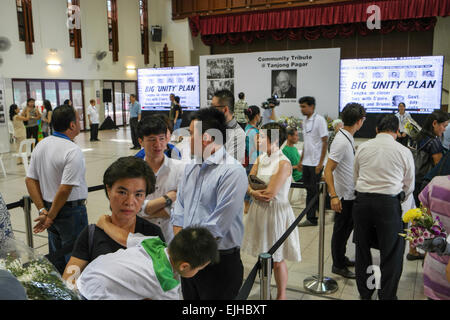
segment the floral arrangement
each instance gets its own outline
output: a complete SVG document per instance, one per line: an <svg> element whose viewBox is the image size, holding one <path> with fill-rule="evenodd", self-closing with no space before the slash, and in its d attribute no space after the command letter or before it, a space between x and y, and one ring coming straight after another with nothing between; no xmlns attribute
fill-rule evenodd
<svg viewBox="0 0 450 320"><path fill-rule="evenodd" d="M280 117L280 119L278 121L279 124L285 127L288 127L297 128L298 131L301 131L303 122L301 119L291 116L289 117Z"/></svg>
<svg viewBox="0 0 450 320"><path fill-rule="evenodd" d="M326 114L325 113L324 117L327 122L327 126L329 131L333 131L334 130L333 125L333 119Z"/></svg>
<svg viewBox="0 0 450 320"><path fill-rule="evenodd" d="M403 218L403 222L407 223L412 222L413 226L409 229L405 229L406 234L399 234L407 239L415 247L419 247L424 248L426 243L429 242L436 237L441 237L446 238L447 236L446 232L439 218L433 219L432 215L427 214L425 209L423 207L419 208L411 209L404 214Z"/></svg>
<svg viewBox="0 0 450 320"><path fill-rule="evenodd" d="M412 119L410 118L408 118L404 127L407 134L409 136L413 139L415 139L419 133L420 133L421 129L420 125Z"/></svg>
<svg viewBox="0 0 450 320"><path fill-rule="evenodd" d="M0 253L0 269L7 270L13 274L25 289L29 300L79 300L78 294L72 290L68 288L55 268L45 257L37 255L29 248L14 240L8 240L8 245L4 247Z"/></svg>

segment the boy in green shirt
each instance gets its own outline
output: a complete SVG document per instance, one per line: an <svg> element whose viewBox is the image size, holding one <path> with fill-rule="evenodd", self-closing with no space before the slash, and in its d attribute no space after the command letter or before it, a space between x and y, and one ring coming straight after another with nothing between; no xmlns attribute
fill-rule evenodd
<svg viewBox="0 0 450 320"><path fill-rule="evenodd" d="M284 154L290 161L293 167L293 171L292 175L295 182L301 181L302 177L302 172L298 170L300 168L298 167L300 160L300 154L297 148L294 146L299 140L298 132L296 128L288 127L287 130L287 141L286 146L281 150Z"/></svg>

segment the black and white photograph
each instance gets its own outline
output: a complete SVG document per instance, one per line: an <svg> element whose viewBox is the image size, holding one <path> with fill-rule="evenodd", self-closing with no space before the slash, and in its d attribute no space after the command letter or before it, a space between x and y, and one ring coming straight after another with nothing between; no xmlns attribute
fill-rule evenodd
<svg viewBox="0 0 450 320"><path fill-rule="evenodd" d="M297 69L292 69L290 70L272 70L272 89L271 96L276 95L280 99L288 99L292 98L293 99L297 98Z"/></svg>
<svg viewBox="0 0 450 320"><path fill-rule="evenodd" d="M207 59L207 79L225 79L234 78L234 58L220 58L216 59Z"/></svg>
<svg viewBox="0 0 450 320"><path fill-rule="evenodd" d="M234 95L234 82L233 78L228 80L209 80L208 82L207 95L207 99L208 101L212 100L213 96L216 91L225 89L230 90Z"/></svg>
<svg viewBox="0 0 450 320"><path fill-rule="evenodd" d="M3 123L1 124L5 123L5 115L4 114L0 114L0 123Z"/></svg>

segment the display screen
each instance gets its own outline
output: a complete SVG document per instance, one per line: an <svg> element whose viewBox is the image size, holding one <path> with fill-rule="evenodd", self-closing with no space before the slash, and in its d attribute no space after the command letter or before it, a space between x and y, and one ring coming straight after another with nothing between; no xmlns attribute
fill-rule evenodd
<svg viewBox="0 0 450 320"><path fill-rule="evenodd" d="M357 102L364 106L368 113L391 113L397 110L400 102L405 103L408 113L430 113L441 107L442 84L444 56L424 56L419 57L378 58L372 59L341 59L340 94L340 112L348 102Z"/></svg>
<svg viewBox="0 0 450 320"><path fill-rule="evenodd" d="M171 106L170 98L169 97L171 93L180 97L180 104L183 110L198 110L200 106L199 70L199 66L187 66L189 67L159 68L138 69L138 91L139 101L143 110L148 111L169 111Z"/></svg>

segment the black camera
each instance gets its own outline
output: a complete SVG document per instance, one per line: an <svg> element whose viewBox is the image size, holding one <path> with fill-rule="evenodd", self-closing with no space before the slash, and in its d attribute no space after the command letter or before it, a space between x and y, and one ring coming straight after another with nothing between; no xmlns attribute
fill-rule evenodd
<svg viewBox="0 0 450 320"><path fill-rule="evenodd" d="M269 98L264 102L262 104L262 108L265 109L273 108L280 105L280 101L276 99L279 97L277 95L273 95L273 96Z"/></svg>

